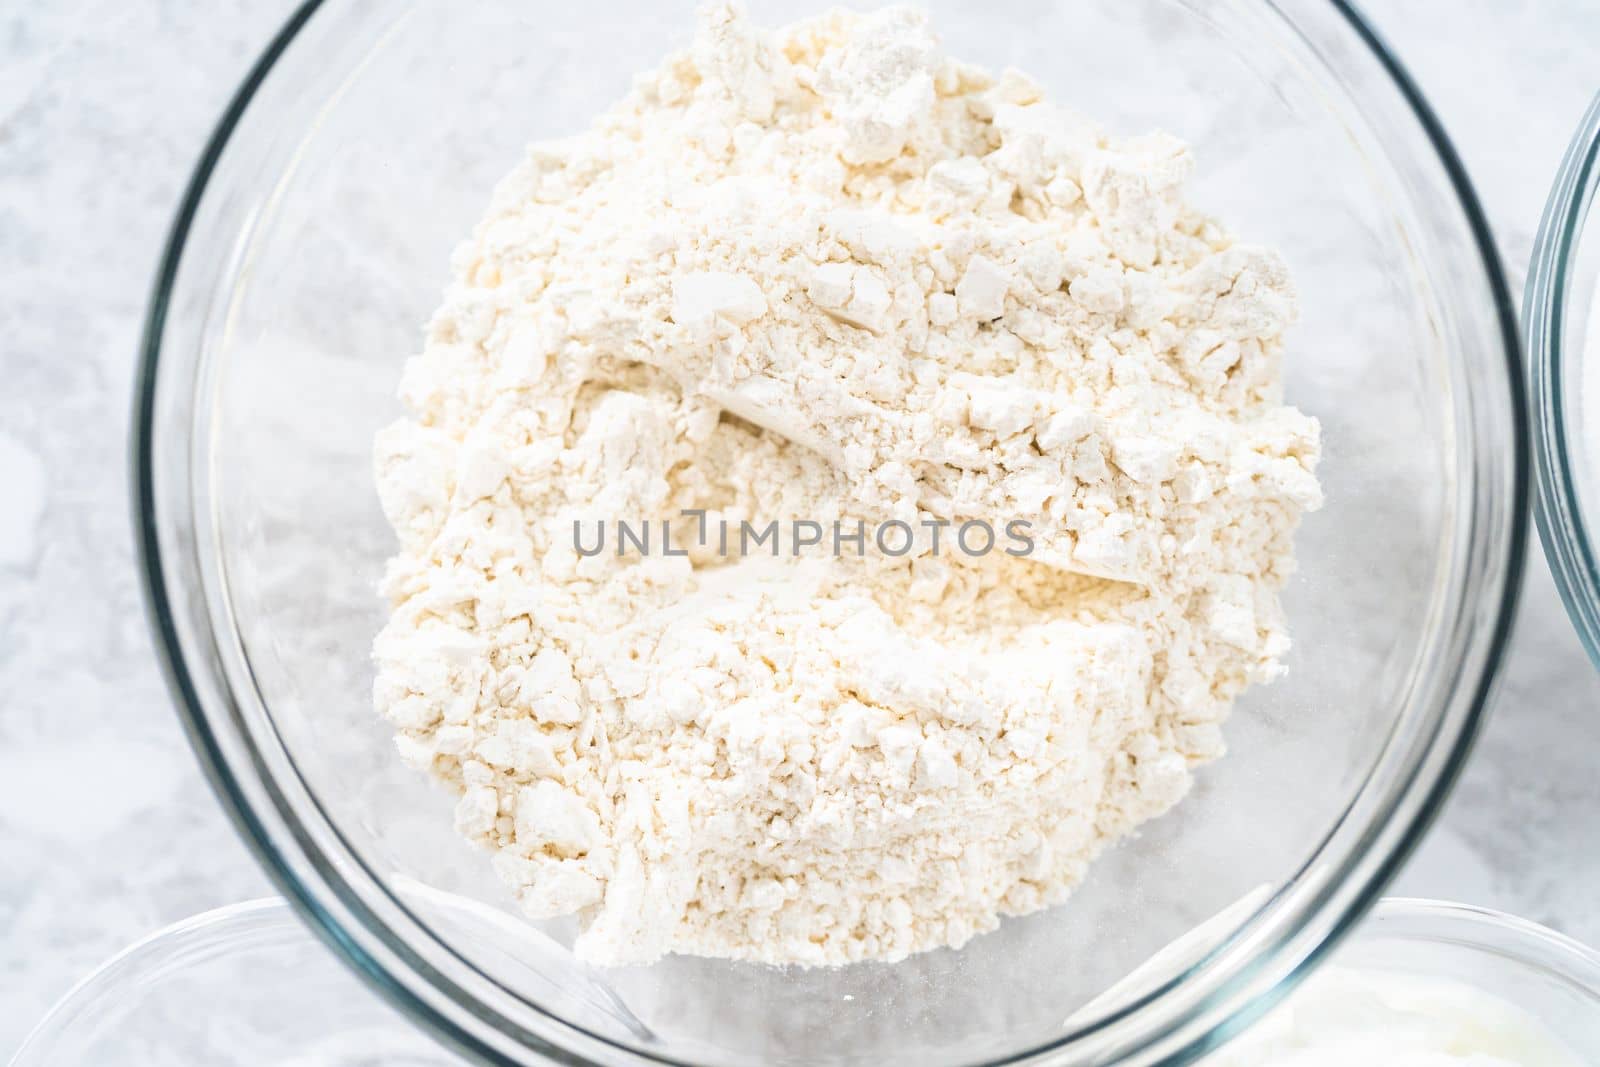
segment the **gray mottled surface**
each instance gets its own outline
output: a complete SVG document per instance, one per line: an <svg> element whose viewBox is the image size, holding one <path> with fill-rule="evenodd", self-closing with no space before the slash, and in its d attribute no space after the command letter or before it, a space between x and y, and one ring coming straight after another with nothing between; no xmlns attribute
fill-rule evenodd
<svg viewBox="0 0 1600 1067"><path fill-rule="evenodd" d="M0 1055L7 1054L48 1004L97 961L149 930L194 912L267 891L195 770L154 664L140 609L127 516L124 445L137 335L147 287L176 198L215 114L290 4L65 0L43 6L0 0L0 947ZM1600 816L1600 681L1581 653L1537 551L1498 705L1471 767L1430 840L1402 877L1397 890L1498 906L1600 944L1600 841L1593 827ZM1518 290L1549 180L1600 72L1600 21L1585 0L1374 2L1374 15L1433 100L1479 184Z"/></svg>

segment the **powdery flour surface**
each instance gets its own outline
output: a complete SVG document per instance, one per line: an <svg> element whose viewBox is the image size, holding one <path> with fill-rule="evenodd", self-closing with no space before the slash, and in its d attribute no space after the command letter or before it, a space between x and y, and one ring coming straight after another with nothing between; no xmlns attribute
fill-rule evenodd
<svg viewBox="0 0 1600 1067"><path fill-rule="evenodd" d="M456 787L458 829L483 845L531 918L579 915L578 955L602 963L646 962L672 952L784 963L836 964L959 945L1000 921L1062 901L1099 851L1183 797L1195 767L1223 753L1221 724L1244 687L1276 676L1288 644L1278 603L1300 514L1319 505L1317 423L1279 402L1281 334L1296 314L1289 278L1273 252L1240 244L1181 199L1191 156L1167 135L1115 138L1050 101L1022 74L991 75L944 56L919 12L829 13L769 34L726 3L703 8L693 47L671 56L583 134L532 148L454 260L454 278L400 389L411 414L377 439L377 484L401 545L385 579L393 617L376 641L376 703L397 729L401 755ZM690 508L718 520L906 521L920 533L915 552L720 556L713 537L684 556L576 552L573 521L671 519ZM1029 522L1037 549L1027 557L934 552L932 537L974 519Z"/></svg>

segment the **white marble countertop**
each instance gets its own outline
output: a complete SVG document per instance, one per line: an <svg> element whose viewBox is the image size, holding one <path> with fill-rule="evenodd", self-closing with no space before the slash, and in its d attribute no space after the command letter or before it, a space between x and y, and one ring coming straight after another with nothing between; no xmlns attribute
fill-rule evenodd
<svg viewBox="0 0 1600 1067"><path fill-rule="evenodd" d="M139 599L128 517L125 446L137 336L150 277L180 188L225 97L292 4L163 0L63 0L50 4L0 4L0 347L0 481L8 496L0 511L0 1055L8 1055L36 1019L79 975L133 939L191 913L270 891L194 767L153 658ZM1445 897L1504 909L1600 944L1600 843L1593 828L1600 815L1600 679L1582 654L1537 547L1530 561L1520 621L1491 721L1444 816L1394 888L1399 893ZM1433 101L1477 181L1518 292L1548 184L1600 72L1600 23L1589 0L1371 0L1372 14Z"/></svg>

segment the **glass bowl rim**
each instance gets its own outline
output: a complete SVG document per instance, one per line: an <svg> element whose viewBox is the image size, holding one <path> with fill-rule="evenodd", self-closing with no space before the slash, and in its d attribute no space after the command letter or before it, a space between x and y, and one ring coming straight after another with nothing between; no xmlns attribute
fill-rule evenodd
<svg viewBox="0 0 1600 1067"><path fill-rule="evenodd" d="M1374 940L1424 938L1433 937L1435 929L1448 928L1452 944L1511 958L1521 962L1534 962L1531 951L1525 954L1515 949L1543 949L1547 955L1582 964L1600 976L1600 951L1583 941L1536 921L1491 907L1433 898L1397 896L1388 896L1381 899L1357 937L1369 937ZM1384 923L1406 924L1413 922L1431 923L1434 928L1422 933L1383 930ZM1513 944L1490 943L1490 933L1507 934ZM1599 996L1600 984L1584 983Z"/></svg>
<svg viewBox="0 0 1600 1067"><path fill-rule="evenodd" d="M299 877L233 776L186 662L166 584L154 483L155 395L164 328L182 254L210 178L257 91L325 0L302 0L245 75L213 129L185 187L159 261L141 336L132 425L132 515L146 611L159 661L190 743L215 794L266 874L324 944L402 1012L460 1052L486 1063L517 1065L397 979L379 959L352 938ZM1478 197L1456 149L1423 94L1397 56L1351 0L1326 0L1326 6L1359 41L1404 103L1454 195L1492 303L1506 375L1512 450L1503 584L1483 646L1483 669L1470 686L1458 735L1441 744L1442 769L1421 794L1414 818L1392 850L1356 889L1342 913L1332 915L1326 935L1275 985L1244 1003L1161 1063L1187 1064L1265 1012L1329 954L1382 896L1383 889L1422 840L1451 790L1469 754L1493 692L1513 625L1525 568L1531 459L1520 335L1501 259ZM1041 1046L1008 1053L991 1063L1033 1062L1086 1033L1078 1032ZM1088 1033L1114 1023L1170 990L1172 980L1108 1015ZM1214 997L1241 993L1263 961L1259 958L1225 981ZM535 1039L534 1051L570 1064L590 1063L581 1054ZM682 1062L660 1053L644 1053L599 1036L601 1043L642 1061L671 1065ZM376 932L386 948L397 949L389 932Z"/></svg>
<svg viewBox="0 0 1600 1067"><path fill-rule="evenodd" d="M1600 975L1600 951L1545 925L1492 908L1438 899L1391 896L1379 900L1366 920L1353 932L1352 941L1416 940L1432 938L1440 928L1448 928L1452 944L1525 963L1574 962ZM284 897L260 897L214 908L162 926L102 960L64 992L29 1031L12 1059L20 1061L35 1043L60 1027L81 998L93 994L118 972L132 967L137 975L146 956L177 938L215 937L242 923L277 935L285 927L310 939L316 936L298 907ZM1385 923L1431 923L1433 928L1421 933L1385 929ZM1509 935L1510 943L1489 941L1491 934ZM1531 949L1543 949L1539 959L1533 960ZM1585 984L1600 997L1600 986Z"/></svg>
<svg viewBox="0 0 1600 1067"><path fill-rule="evenodd" d="M1523 312L1532 396L1536 481L1536 522L1561 599L1591 661L1600 668L1600 563L1593 535L1586 525L1574 465L1574 452L1582 448L1566 410L1572 387L1570 369L1582 355L1569 349L1564 331L1573 299L1587 300L1591 294L1571 294L1576 259L1583 242L1587 213L1600 181L1600 98L1598 94L1588 107L1564 155L1541 218L1524 293Z"/></svg>
<svg viewBox="0 0 1600 1067"><path fill-rule="evenodd" d="M275 924L281 917L277 912L294 910L282 897L259 897L213 908L167 924L144 935L102 960L70 985L27 1032L20 1045L7 1062L14 1065L25 1062L40 1041L47 1041L53 1033L72 1025L71 1015L85 997L102 996L101 987L129 967L138 975L149 965L147 958L152 952L158 953L173 941L191 936L214 937L218 930L243 922L264 921Z"/></svg>

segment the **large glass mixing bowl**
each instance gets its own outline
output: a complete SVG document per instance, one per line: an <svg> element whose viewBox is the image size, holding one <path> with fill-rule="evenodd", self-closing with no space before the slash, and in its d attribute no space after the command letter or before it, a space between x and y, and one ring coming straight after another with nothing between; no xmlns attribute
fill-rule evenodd
<svg viewBox="0 0 1600 1067"><path fill-rule="evenodd" d="M392 543L371 483L370 439L399 412L393 388L446 279L447 257L529 141L579 129L689 31L687 4L569 4L309 3L273 43L226 114L183 204L153 299L137 406L137 517L155 626L198 754L259 858L326 940L407 1012L471 1055L496 1063L902 1064L1179 1062L1212 1046L1259 1012L1363 913L1425 828L1465 756L1503 649L1523 559L1527 462L1516 335L1504 282L1479 208L1447 139L1393 58L1347 5L1319 0L1025 0L930 5L950 51L985 66L1030 70L1059 99L1125 133L1161 126L1195 144L1200 166L1193 198L1247 239L1281 248L1297 276L1304 312L1289 342L1286 394L1324 424L1326 508L1306 521L1286 603L1296 644L1285 680L1249 692L1229 723L1230 756L1204 770L1186 802L1101 859L1068 904L1006 924L957 951L934 951L900 962L803 971L680 957L649 967L593 970L569 955L570 926L544 925L538 950L429 908L409 885L512 909L485 858L452 833L449 797L398 762L370 699L369 642L385 616L374 587ZM1089 1001L1194 922L1264 881L1273 887L1217 947L1128 998ZM752 3L768 25L793 19L804 4Z"/></svg>

